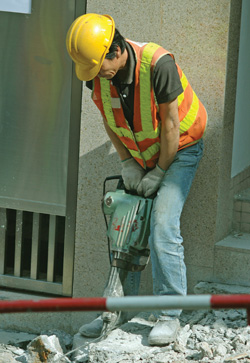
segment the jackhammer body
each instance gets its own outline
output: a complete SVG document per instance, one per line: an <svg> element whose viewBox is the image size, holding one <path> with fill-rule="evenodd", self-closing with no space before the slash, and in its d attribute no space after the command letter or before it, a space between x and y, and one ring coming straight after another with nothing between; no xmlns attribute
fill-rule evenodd
<svg viewBox="0 0 250 363"><path fill-rule="evenodd" d="M148 239L150 228L150 216L153 202L153 198L146 198L130 193L125 190L121 176L107 178L104 183L108 180L120 178L115 192L108 192L104 194L103 203L103 214L110 219L107 225L107 235L109 243L110 253L110 260L111 264L107 283L105 287L103 296L120 297L126 295L124 286L129 272L140 272L145 268L149 260L150 255L150 251L148 247ZM112 313L102 313L103 325L103 332L110 330L115 326L120 318L120 312Z"/></svg>

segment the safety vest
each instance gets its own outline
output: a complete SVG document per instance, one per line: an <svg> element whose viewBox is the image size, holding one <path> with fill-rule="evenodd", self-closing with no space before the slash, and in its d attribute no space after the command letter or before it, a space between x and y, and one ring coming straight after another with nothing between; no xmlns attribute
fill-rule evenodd
<svg viewBox="0 0 250 363"><path fill-rule="evenodd" d="M174 60L174 56L159 45L152 43L137 43L127 40L134 50L137 60L135 71L134 110L133 124L134 130L132 131L124 115L119 96L115 86L114 87L111 80L95 77L92 98L110 127L129 151L133 158L144 168L153 168L156 164L159 157L160 149L160 119L158 111L159 110L152 84L151 79L152 72L156 63L164 54L170 54ZM180 124L180 137L178 151L199 141L202 137L206 128L207 114L205 108L196 95L180 67L176 64L181 83L184 91L178 97L178 109Z"/></svg>

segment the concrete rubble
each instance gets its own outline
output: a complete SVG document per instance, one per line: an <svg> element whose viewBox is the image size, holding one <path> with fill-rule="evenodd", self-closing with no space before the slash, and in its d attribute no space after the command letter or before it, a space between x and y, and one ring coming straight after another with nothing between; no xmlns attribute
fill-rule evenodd
<svg viewBox="0 0 250 363"><path fill-rule="evenodd" d="M163 347L157 347L149 346L147 342L148 335L155 322L153 314L145 312L138 314L129 321L113 331L104 339L92 339L84 338L79 334L71 335L56 329L52 330L40 331L38 335L14 331L0 330L0 363L20 362L25 363L38 363L42 362L53 363L65 363L69 362L80 363L187 363L193 362L216 363L250 363L250 328L247 324L247 312L243 309L183 311L180 321L182 325L175 342ZM194 292L198 294L250 294L250 287L201 282L195 287Z"/></svg>
<svg viewBox="0 0 250 363"><path fill-rule="evenodd" d="M52 363L62 363L66 362L85 363L134 363L201 362L250 363L250 329L247 325L246 310L231 310L189 311L184 311L181 316L181 327L176 342L164 347L153 347L148 345L147 338L149 332L155 321L150 313L140 313L128 322L111 332L106 339L99 341L95 339L87 339L77 334L73 337L61 331L52 331L42 332L38 337L33 334L0 331L0 363L10 363L14 362L33 363L45 362Z"/></svg>

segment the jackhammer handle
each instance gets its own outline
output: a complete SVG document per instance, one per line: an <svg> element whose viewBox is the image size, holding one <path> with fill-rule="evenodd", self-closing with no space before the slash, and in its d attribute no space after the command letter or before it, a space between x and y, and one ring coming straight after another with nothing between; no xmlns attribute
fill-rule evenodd
<svg viewBox="0 0 250 363"><path fill-rule="evenodd" d="M103 185L103 197L106 193L106 182L110 180L119 180L117 187L117 189L123 189L129 194L138 196L138 193L137 195L136 191L127 190L124 185L123 180L121 175L113 175L115 176L110 176L105 178ZM154 199L157 194L157 192L156 192L153 194L146 198L148 199Z"/></svg>
<svg viewBox="0 0 250 363"><path fill-rule="evenodd" d="M120 175L114 175L116 176L112 176L106 177L106 178L104 182L104 183L109 180L120 179L123 177Z"/></svg>
<svg viewBox="0 0 250 363"><path fill-rule="evenodd" d="M110 176L105 178L103 185L103 197L106 193L106 182L112 180L119 180L117 188L120 189L124 188L123 187L123 180L121 175L113 175L115 176Z"/></svg>

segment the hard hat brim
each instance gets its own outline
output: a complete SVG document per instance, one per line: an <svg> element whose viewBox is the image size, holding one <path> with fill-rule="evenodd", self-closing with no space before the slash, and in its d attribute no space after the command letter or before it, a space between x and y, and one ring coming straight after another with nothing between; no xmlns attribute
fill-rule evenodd
<svg viewBox="0 0 250 363"><path fill-rule="evenodd" d="M85 14L75 19L68 31L66 39L66 44L67 50L70 56L75 63L75 71L78 78L83 81L93 80L98 75L105 57L108 52L113 40L115 32L115 24L114 20L111 16L89 13L90 14Z"/></svg>
<svg viewBox="0 0 250 363"><path fill-rule="evenodd" d="M99 64L92 67L91 68L88 66L85 67L84 65L76 63L75 66L75 71L78 79L79 79L82 81L88 81L93 79L97 76L99 72L101 67Z"/></svg>

